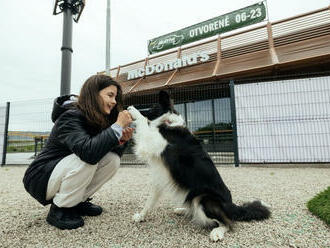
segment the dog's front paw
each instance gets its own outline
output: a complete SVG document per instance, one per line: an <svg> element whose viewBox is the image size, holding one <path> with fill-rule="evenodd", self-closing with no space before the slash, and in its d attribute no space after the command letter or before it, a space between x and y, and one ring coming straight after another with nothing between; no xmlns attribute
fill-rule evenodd
<svg viewBox="0 0 330 248"><path fill-rule="evenodd" d="M261 205L262 205L267 208L270 209L273 207L269 204L265 202L260 200Z"/></svg>
<svg viewBox="0 0 330 248"><path fill-rule="evenodd" d="M224 235L227 230L225 227L217 227L219 228L215 228L211 231L210 235L210 239L214 242L220 241L224 239Z"/></svg>
<svg viewBox="0 0 330 248"><path fill-rule="evenodd" d="M145 220L143 215L139 213L135 213L137 214L134 214L133 219L133 221L137 223L142 222Z"/></svg>
<svg viewBox="0 0 330 248"><path fill-rule="evenodd" d="M129 106L127 109L128 111L131 115L134 121L135 120L136 120L144 117L143 116L134 106Z"/></svg>

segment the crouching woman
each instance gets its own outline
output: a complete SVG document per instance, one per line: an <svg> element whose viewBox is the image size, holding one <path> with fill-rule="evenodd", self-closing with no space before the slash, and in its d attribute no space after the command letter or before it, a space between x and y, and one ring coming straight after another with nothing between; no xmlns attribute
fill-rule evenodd
<svg viewBox="0 0 330 248"><path fill-rule="evenodd" d="M77 101L72 103L65 97L56 98L51 119L55 122L46 145L39 155L35 158L26 171L23 180L24 186L28 193L43 205L52 204L46 220L49 224L61 229L74 229L84 225L84 221L81 216L94 216L102 214L102 207L90 203L90 198L105 183L114 176L120 165L120 158L134 130L128 126L132 121L131 116L126 110L122 111L122 93L120 85L109 77L104 75L93 75L84 83Z"/></svg>

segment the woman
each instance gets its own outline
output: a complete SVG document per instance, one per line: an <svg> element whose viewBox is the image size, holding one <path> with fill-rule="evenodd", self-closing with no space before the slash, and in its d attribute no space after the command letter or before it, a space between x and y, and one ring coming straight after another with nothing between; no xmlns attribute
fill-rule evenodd
<svg viewBox="0 0 330 248"><path fill-rule="evenodd" d="M120 85L108 76L102 75L93 75L85 82L82 88L77 102L71 103L67 96L57 98L54 104L52 119L55 123L45 147L28 168L24 176L23 181L26 190L43 205L51 204L50 210L47 217L47 222L52 225L61 229L73 229L83 226L84 222L81 216L94 216L102 214L102 208L89 202L89 198L106 182L115 174L120 165L120 159L127 142L132 137L133 129L129 127L132 120L127 110L122 111L122 93Z"/></svg>

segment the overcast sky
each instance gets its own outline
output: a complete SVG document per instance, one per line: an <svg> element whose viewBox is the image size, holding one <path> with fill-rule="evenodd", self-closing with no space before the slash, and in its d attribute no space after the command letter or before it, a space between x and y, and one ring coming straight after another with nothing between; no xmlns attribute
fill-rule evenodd
<svg viewBox="0 0 330 248"><path fill-rule="evenodd" d="M52 16L54 0L0 0L0 28L1 32L0 47L0 104L10 101L19 101L23 100L53 98L60 94L61 55L63 15ZM138 1L128 0L111 0L111 67L115 67L142 59L147 56L147 40L206 20L252 4L259 1L241 0L230 1L210 0L201 1L189 0L174 0L160 1L142 0ZM106 0L86 0L86 5L78 24L73 23L73 47L71 93L78 93L83 82L91 75L104 70L105 66ZM271 22L313 10L329 6L330 0L268 0L269 18Z"/></svg>

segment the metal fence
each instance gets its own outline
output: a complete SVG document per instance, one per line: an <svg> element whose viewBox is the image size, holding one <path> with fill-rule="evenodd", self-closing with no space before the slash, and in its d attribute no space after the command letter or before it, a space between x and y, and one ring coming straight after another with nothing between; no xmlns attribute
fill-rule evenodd
<svg viewBox="0 0 330 248"><path fill-rule="evenodd" d="M251 84L239 84L235 86L235 93L237 125L239 158L241 163L313 163L318 162L323 163L330 162L330 76L325 77L315 77L287 80L280 80L268 82L259 82Z"/></svg>
<svg viewBox="0 0 330 248"><path fill-rule="evenodd" d="M20 101L7 103L7 109L8 117L7 115L8 127L4 134L7 134L3 137L8 139L6 141L5 164L29 164L37 153L42 149L48 137L53 125L51 121L51 111L53 103L53 99L37 99L39 100Z"/></svg>
<svg viewBox="0 0 330 248"><path fill-rule="evenodd" d="M184 118L188 127L201 142L216 164L263 163L330 163L330 76L316 77L309 75L303 77L287 80L276 80L272 78L232 81L231 85L228 81L206 82L201 85L178 88L169 88L168 90L174 100L176 109ZM0 147L1 151L0 158L3 164L29 164L46 143L53 124L50 117L53 103L53 99L36 100L15 102L0 105ZM157 92L143 92L145 93L128 94L124 97L126 106L133 105L143 112L157 102ZM132 141L122 159L122 165L142 165L132 153Z"/></svg>
<svg viewBox="0 0 330 248"><path fill-rule="evenodd" d="M174 107L184 118L188 128L197 138L202 143L204 147L209 153L212 159L218 164L233 164L234 152L232 130L232 121L230 103L230 93L228 81L220 81L216 84L209 84L205 83L203 86L196 86L181 88L170 88L168 91L173 99L175 104ZM127 106L132 105L141 110L147 110L158 101L157 94L159 92L151 92L142 94L139 93L126 95L125 101ZM126 164L131 162L126 160Z"/></svg>
<svg viewBox="0 0 330 248"><path fill-rule="evenodd" d="M0 106L0 158L1 164L4 164L6 159L6 148L5 144L7 143L7 137L6 130L8 129L7 124L8 116L7 111L9 108L7 103L7 107L5 104L1 105Z"/></svg>

